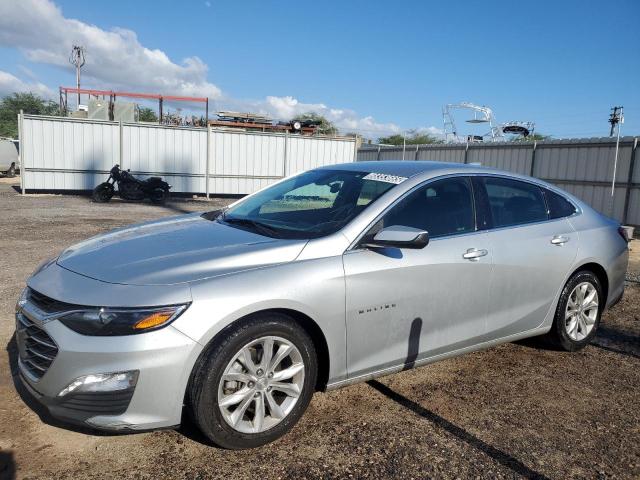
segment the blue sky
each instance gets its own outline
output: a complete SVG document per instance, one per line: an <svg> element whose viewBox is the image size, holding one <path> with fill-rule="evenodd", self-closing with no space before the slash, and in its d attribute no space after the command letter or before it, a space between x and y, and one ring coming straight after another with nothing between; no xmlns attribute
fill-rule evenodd
<svg viewBox="0 0 640 480"><path fill-rule="evenodd" d="M498 121L529 120L536 122L538 131L558 137L607 136L610 106L625 105L624 134L640 134L640 0L568 1L511 2L329 1L313 3L262 1L172 1L138 2L113 0L106 3L58 0L54 6L44 0L16 0L14 6L28 4L20 13L34 19L10 24L12 12L0 12L0 30L0 71L17 78L5 84L28 86L40 85L56 91L58 85L74 83L73 71L64 64L61 43L86 42L93 65L88 65L86 86L144 89L151 92L204 94L214 98L216 107L255 109L278 117L312 108L328 114L346 131L358 130L366 136L413 128L442 129L441 105L466 101L491 106ZM63 17L68 27L55 31L56 14ZM165 54L169 63L166 73L162 67L164 61L156 50ZM195 57L200 60L185 64L183 59ZM28 36L39 36L43 30L41 43ZM458 124L465 125L462 116L457 117Z"/></svg>

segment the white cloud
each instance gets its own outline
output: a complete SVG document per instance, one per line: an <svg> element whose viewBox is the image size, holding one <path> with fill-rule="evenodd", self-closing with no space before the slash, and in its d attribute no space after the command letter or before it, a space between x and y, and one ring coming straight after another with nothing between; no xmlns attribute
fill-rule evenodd
<svg viewBox="0 0 640 480"><path fill-rule="evenodd" d="M48 0L22 0L18 2L0 2L0 46L18 48L32 62L49 64L71 69L68 59L73 44L82 45L87 49L86 63L82 70L85 82L97 87L124 88L187 96L206 96L217 99L221 93L219 88L207 80L208 66L197 57L189 57L178 63L173 62L162 50L147 48L140 43L135 32L117 27L109 31L74 19L65 18L60 9Z"/></svg>
<svg viewBox="0 0 640 480"><path fill-rule="evenodd" d="M53 91L45 85L39 82L26 82L11 74L4 71L0 71L0 97L15 92L31 92L46 98L53 98Z"/></svg>
<svg viewBox="0 0 640 480"><path fill-rule="evenodd" d="M75 19L65 17L60 9L51 0L23 0L12 2L0 0L0 46L19 49L30 62L48 64L67 70L72 84L75 79L69 57L73 44L86 47L86 63L82 69L83 86L117 90L142 91L166 94L207 97L213 100L218 108L253 111L270 115L274 118L287 120L297 114L313 111L325 116L334 123L344 132L355 131L371 138L379 135L402 132L401 128L393 123L380 123L370 116L362 117L352 110L330 107L322 103L304 103L291 96L268 96L264 99L255 101L238 99L223 94L219 88L208 80L209 67L196 56L188 57L179 62L170 59L163 50L148 48L141 44L135 32L121 28L104 29ZM31 78L29 84L3 71L0 84L9 91L32 91L48 96L52 96L51 89ZM212 3L205 0L205 6L209 7Z"/></svg>

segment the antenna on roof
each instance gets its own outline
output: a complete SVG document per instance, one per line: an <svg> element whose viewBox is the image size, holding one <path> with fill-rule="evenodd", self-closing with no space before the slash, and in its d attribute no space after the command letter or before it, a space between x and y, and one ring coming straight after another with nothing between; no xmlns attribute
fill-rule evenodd
<svg viewBox="0 0 640 480"><path fill-rule="evenodd" d="M85 47L81 46L74 45L69 59L69 62L76 67L76 81L78 90L80 89L80 72L81 68L85 63ZM80 104L80 92L78 91L77 97L78 109Z"/></svg>

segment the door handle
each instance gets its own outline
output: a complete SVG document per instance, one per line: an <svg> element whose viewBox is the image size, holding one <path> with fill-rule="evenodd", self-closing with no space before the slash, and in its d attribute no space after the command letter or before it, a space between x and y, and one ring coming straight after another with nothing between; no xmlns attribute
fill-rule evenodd
<svg viewBox="0 0 640 480"><path fill-rule="evenodd" d="M488 252L486 249L480 249L470 248L461 256L465 259L467 259L473 261L477 261L479 257L487 256Z"/></svg>
<svg viewBox="0 0 640 480"><path fill-rule="evenodd" d="M551 243L554 245L561 246L566 243L570 240L570 238L565 236L560 235L556 235L552 238Z"/></svg>

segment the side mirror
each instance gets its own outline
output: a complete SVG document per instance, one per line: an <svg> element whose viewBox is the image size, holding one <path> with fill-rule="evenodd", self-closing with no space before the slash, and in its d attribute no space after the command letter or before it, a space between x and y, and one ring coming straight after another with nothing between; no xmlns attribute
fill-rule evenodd
<svg viewBox="0 0 640 480"><path fill-rule="evenodd" d="M414 249L423 249L429 242L429 237L427 231L405 226L391 226L381 230L374 236L373 240L364 244L365 247L379 248L390 247Z"/></svg>

